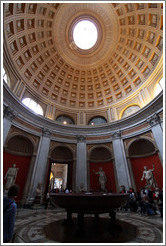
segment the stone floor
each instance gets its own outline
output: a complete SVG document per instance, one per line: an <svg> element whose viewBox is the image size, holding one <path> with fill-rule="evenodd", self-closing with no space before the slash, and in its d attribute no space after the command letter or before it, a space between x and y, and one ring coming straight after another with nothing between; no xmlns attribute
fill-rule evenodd
<svg viewBox="0 0 166 246"><path fill-rule="evenodd" d="M40 208L36 209L18 209L16 217L15 229L16 235L14 243L34 243L46 244L50 243L54 244L65 243L71 242L69 236L65 236L65 240L61 241L55 240L54 236L46 234L46 228L49 229L49 225L53 232L54 231L53 226L57 226L59 224L61 228L59 229L58 233L63 233L64 228L64 224L61 222L64 222L66 218L66 214L65 210L59 208L51 209L47 209ZM122 226L121 231L111 236L110 239L110 243L117 243L117 238L119 238L121 244L124 239L124 243L131 244L143 244L147 243L152 244L156 244L163 243L163 220L159 215L149 216L143 216L138 213L126 212L117 212L116 216L118 224L121 225L125 223L129 225L133 229L134 234L130 237L121 238L120 236L123 231L123 227L127 231L126 227ZM102 231L97 234L101 237L101 241L96 242L103 243L108 243L109 238L105 240L107 236ZM101 221L110 221L109 214L101 214L100 217ZM93 215L87 215L86 219L92 219ZM91 243L93 239L93 235L91 236L91 241L87 241L89 242ZM74 221L76 218L76 214L73 214ZM72 241L75 245L77 241ZM116 241L113 240L116 236ZM57 233L57 227L55 229ZM110 236L110 230L108 235ZM89 237L86 234L87 239ZM70 236L73 238L73 235ZM86 243L86 241L82 242ZM134 231L135 227L135 233Z"/></svg>

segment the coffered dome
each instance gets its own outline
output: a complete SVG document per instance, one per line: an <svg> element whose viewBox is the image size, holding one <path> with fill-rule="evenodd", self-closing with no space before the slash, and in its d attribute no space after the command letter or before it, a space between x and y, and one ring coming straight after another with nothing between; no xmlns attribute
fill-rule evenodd
<svg viewBox="0 0 166 246"><path fill-rule="evenodd" d="M19 100L28 97L35 99L43 108L46 117L55 118L54 112L58 110L64 112L68 111L72 114L80 112L95 114L111 109L115 119L118 119L121 111L126 107L133 104L142 107L151 100L153 99L153 91L156 83L162 76L163 28L163 3L83 3L4 3L4 64L11 78L11 89ZM96 43L90 49L82 49L74 42L73 31L76 24L83 20L89 20L94 24L97 30L98 34Z"/></svg>

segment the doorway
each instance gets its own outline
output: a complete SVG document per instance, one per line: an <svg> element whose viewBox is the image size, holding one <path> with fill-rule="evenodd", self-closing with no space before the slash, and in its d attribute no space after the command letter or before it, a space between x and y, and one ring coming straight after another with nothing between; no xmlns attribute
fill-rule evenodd
<svg viewBox="0 0 166 246"><path fill-rule="evenodd" d="M68 164L64 163L58 163L52 162L51 165L49 181L49 191L55 192L64 191L67 186L68 169Z"/></svg>

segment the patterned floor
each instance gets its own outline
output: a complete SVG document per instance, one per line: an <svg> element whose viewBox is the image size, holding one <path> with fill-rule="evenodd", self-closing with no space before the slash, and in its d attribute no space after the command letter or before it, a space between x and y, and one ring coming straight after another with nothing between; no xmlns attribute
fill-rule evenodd
<svg viewBox="0 0 166 246"><path fill-rule="evenodd" d="M56 221L62 220L66 218L66 212L62 209L58 208L54 209L38 209L18 209L17 211L15 227L16 237L14 243L36 243L45 244L50 243L57 244L62 242L55 241L48 238L47 237L44 230L44 227L49 224ZM126 243L129 244L139 244L150 243L148 244L157 243L163 243L163 219L158 215L151 216L149 217L145 216L141 216L140 214L128 212L117 212L116 216L118 221L126 222L132 225L136 226L136 237ZM109 218L108 214L101 214L100 217L103 218ZM73 215L74 217L77 215Z"/></svg>

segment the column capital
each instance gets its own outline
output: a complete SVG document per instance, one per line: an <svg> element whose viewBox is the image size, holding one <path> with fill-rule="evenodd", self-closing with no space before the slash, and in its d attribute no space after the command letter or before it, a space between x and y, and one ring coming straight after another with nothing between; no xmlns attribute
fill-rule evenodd
<svg viewBox="0 0 166 246"><path fill-rule="evenodd" d="M82 135L77 135L77 141L80 142L85 142L86 141L86 137Z"/></svg>
<svg viewBox="0 0 166 246"><path fill-rule="evenodd" d="M121 131L120 130L118 131L113 132L112 137L112 139L120 139L121 137Z"/></svg>
<svg viewBox="0 0 166 246"><path fill-rule="evenodd" d="M52 133L48 130L50 129L44 128L42 128L42 135L46 137L50 138L51 134Z"/></svg>
<svg viewBox="0 0 166 246"><path fill-rule="evenodd" d="M7 106L8 107L5 106L3 113L4 113L4 117L10 120L11 121L17 116L16 112L14 110Z"/></svg>
<svg viewBox="0 0 166 246"><path fill-rule="evenodd" d="M154 126L160 123L160 116L159 118L158 114L154 113L156 114L154 114L145 120L151 125L149 126Z"/></svg>

